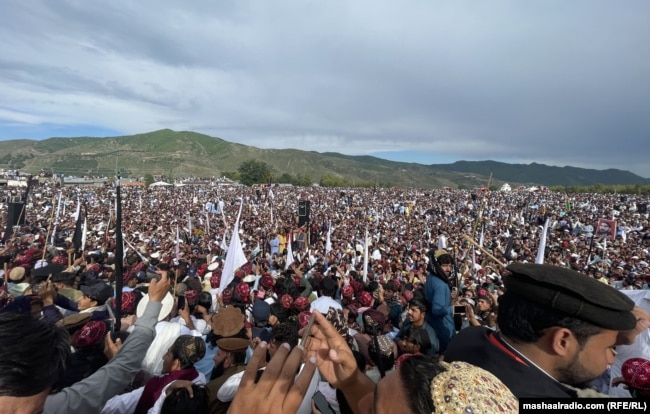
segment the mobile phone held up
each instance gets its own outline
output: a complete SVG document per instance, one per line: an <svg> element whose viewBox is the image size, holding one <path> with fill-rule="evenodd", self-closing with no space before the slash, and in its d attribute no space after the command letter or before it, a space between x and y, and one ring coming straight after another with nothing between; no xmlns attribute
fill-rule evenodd
<svg viewBox="0 0 650 414"><path fill-rule="evenodd" d="M185 308L185 296L181 295L177 297L177 307L179 310Z"/></svg>
<svg viewBox="0 0 650 414"><path fill-rule="evenodd" d="M462 305L455 305L454 308L454 313L457 314L462 314L466 313L466 307Z"/></svg>
<svg viewBox="0 0 650 414"><path fill-rule="evenodd" d="M150 270L147 270L146 273L145 272L147 282L149 282L153 279L160 281L161 277L161 275Z"/></svg>

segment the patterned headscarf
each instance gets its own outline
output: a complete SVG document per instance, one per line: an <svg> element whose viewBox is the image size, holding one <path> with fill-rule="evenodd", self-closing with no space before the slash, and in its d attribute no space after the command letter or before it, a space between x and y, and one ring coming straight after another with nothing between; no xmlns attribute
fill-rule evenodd
<svg viewBox="0 0 650 414"><path fill-rule="evenodd" d="M451 412L478 413L512 413L518 411L518 400L512 393L499 379L489 372L465 362L455 362L449 363L441 362L447 370L434 377L431 383L431 395L436 412L446 413Z"/></svg>

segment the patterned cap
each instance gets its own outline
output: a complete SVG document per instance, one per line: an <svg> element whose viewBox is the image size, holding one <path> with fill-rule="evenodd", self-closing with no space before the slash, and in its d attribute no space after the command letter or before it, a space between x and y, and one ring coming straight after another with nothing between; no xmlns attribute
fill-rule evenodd
<svg viewBox="0 0 650 414"><path fill-rule="evenodd" d="M293 302L293 307L300 312L308 310L310 306L310 303L308 299L304 297L297 297Z"/></svg>
<svg viewBox="0 0 650 414"><path fill-rule="evenodd" d="M241 282L236 286L235 291L237 295L242 302L248 302L250 293L250 287L247 283Z"/></svg>
<svg viewBox="0 0 650 414"><path fill-rule="evenodd" d="M281 296L280 301L281 306L285 309L291 309L293 303L293 299L291 295L287 294L285 294Z"/></svg>
<svg viewBox="0 0 650 414"><path fill-rule="evenodd" d="M67 267L68 261L67 257L59 255L58 255L54 257L53 256L52 263L54 263L59 264Z"/></svg>
<svg viewBox="0 0 650 414"><path fill-rule="evenodd" d="M298 321L299 329L301 329L307 326L310 320L312 315L311 312L307 311L302 311L298 316Z"/></svg>
<svg viewBox="0 0 650 414"><path fill-rule="evenodd" d="M215 289L219 287L221 279L221 276L222 275L213 273L211 277L210 278L210 284L213 289Z"/></svg>
<svg viewBox="0 0 650 414"><path fill-rule="evenodd" d="M368 307L372 305L373 300L372 296L369 292L365 291L363 291L358 294L358 299L360 304L364 307Z"/></svg>
<svg viewBox="0 0 650 414"><path fill-rule="evenodd" d="M224 288L224 289L222 293L222 299L225 304L227 304L231 302L233 293L232 288L228 288Z"/></svg>
<svg viewBox="0 0 650 414"><path fill-rule="evenodd" d="M100 343L105 337L107 330L106 324L102 321L91 321L86 323L83 327L74 334L72 340L72 345L76 348L86 348Z"/></svg>
<svg viewBox="0 0 650 414"><path fill-rule="evenodd" d="M123 314L131 314L135 313L135 309L136 295L133 291L122 292L122 299L121 310Z"/></svg>
<svg viewBox="0 0 650 414"><path fill-rule="evenodd" d="M632 358L627 360L622 364L621 371L625 384L632 389L639 392L643 396L650 396L650 361L643 358Z"/></svg>
<svg viewBox="0 0 650 414"><path fill-rule="evenodd" d="M272 289L273 287L273 278L269 275L265 275L261 277L260 284L266 289Z"/></svg>
<svg viewBox="0 0 650 414"><path fill-rule="evenodd" d="M194 290L188 290L185 292L185 296L188 303L188 305L192 306L198 303L199 297L199 293Z"/></svg>
<svg viewBox="0 0 650 414"><path fill-rule="evenodd" d="M341 293L342 297L347 298L352 298L354 295L354 290L352 286L348 284L349 285L344 285L342 289L341 288Z"/></svg>
<svg viewBox="0 0 650 414"><path fill-rule="evenodd" d="M436 412L491 413L509 413L518 412L518 400L506 386L493 374L480 368L464 362L455 362L449 363L441 362L447 370L434 377L431 383L431 396Z"/></svg>
<svg viewBox="0 0 650 414"><path fill-rule="evenodd" d="M206 350L205 343L201 336L197 337L189 335L180 335L171 346L172 353L180 362L182 367L188 367L193 365L204 357Z"/></svg>

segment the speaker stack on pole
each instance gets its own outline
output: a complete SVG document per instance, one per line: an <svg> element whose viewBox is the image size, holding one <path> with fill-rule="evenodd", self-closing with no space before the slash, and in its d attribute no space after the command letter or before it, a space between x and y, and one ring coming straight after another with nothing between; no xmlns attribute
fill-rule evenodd
<svg viewBox="0 0 650 414"><path fill-rule="evenodd" d="M5 241L10 238L13 234L14 230L14 226L19 226L25 224L25 204L22 202L9 202L8 205L7 217L6 228L4 238Z"/></svg>
<svg viewBox="0 0 650 414"><path fill-rule="evenodd" d="M309 222L310 208L310 201L308 200L301 200L299 201L298 210L298 223L301 227L305 224Z"/></svg>

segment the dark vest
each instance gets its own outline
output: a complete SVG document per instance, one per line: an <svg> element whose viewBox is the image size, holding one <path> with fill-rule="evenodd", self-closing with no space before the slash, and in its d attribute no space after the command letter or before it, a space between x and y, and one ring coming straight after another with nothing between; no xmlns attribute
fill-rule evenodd
<svg viewBox="0 0 650 414"><path fill-rule="evenodd" d="M223 402L217 399L218 392L224 383L233 375L245 370L246 366L241 365L230 367L224 371L223 375L209 382L206 386L209 392L209 414L226 414L230 406L231 402Z"/></svg>

